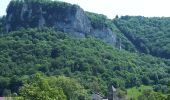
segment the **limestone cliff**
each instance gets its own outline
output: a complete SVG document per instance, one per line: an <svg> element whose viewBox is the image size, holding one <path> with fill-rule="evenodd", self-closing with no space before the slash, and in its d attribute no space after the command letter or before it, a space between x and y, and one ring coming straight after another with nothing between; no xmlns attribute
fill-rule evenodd
<svg viewBox="0 0 170 100"><path fill-rule="evenodd" d="M78 38L83 38L87 36L91 36L101 40L112 45L113 46L115 46L116 40L116 35L107 27L93 28L91 22L83 10L83 9L76 5L72 5L67 3L55 1L49 1L39 2L41 1L37 0L24 1L17 0L15 1L11 1L8 7L7 12L6 20L6 24L5 28L7 32L19 29L20 28L32 28L39 27L37 28L48 27L52 27L56 29L57 30L62 31L69 34L70 36Z"/></svg>

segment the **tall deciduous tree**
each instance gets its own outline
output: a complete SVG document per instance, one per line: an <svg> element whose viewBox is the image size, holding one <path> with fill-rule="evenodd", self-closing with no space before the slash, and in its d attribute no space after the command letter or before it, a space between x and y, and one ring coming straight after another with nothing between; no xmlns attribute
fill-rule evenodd
<svg viewBox="0 0 170 100"><path fill-rule="evenodd" d="M30 79L32 80L29 80L29 82L25 84L24 85L20 90L20 95L23 96L24 99L29 100L66 100L66 97L63 92L62 89L56 88L58 87L54 88L50 87L50 86L47 80L43 78L40 74L37 74Z"/></svg>
<svg viewBox="0 0 170 100"><path fill-rule="evenodd" d="M50 83L56 87L62 88L64 93L67 97L68 100L84 100L88 99L87 95L87 91L85 90L83 86L74 79L68 77L62 76L58 76L60 77L55 78L57 77L53 77L49 79Z"/></svg>

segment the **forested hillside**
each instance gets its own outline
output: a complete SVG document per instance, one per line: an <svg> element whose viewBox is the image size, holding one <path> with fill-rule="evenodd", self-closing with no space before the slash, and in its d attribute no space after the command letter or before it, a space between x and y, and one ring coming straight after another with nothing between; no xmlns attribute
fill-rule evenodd
<svg viewBox="0 0 170 100"><path fill-rule="evenodd" d="M124 35L112 21L112 20L107 18L105 15L99 14L88 12L86 12L87 17L90 19L91 23L93 28L97 28L102 29L104 27L109 27L112 31L115 35L116 33L116 45L115 47L120 49L121 48L126 50L129 51L133 52L137 50L136 49L132 42L128 40L129 39L125 36Z"/></svg>
<svg viewBox="0 0 170 100"><path fill-rule="evenodd" d="M125 51L120 51L111 47L100 41L93 38L81 39L73 39L68 37L64 33L60 32L56 32L51 29L41 29L43 30L35 29L28 29L26 30L22 30L9 33L0 37L0 45L1 53L0 62L1 69L0 73L1 77L1 96L5 88L6 89L10 89L12 93L17 91L19 87L23 84L20 79L26 75L31 75L36 73L41 72L49 76L56 76L63 75L77 79L87 90L92 91L99 91L104 94L106 94L108 84L112 84L118 88L127 88L135 86L140 86L141 84L150 85L154 85L161 84L164 86L169 86L169 75L169 60L163 60L147 55L141 55L137 54L129 53ZM93 85L97 86L95 89Z"/></svg>
<svg viewBox="0 0 170 100"><path fill-rule="evenodd" d="M135 45L139 52L143 52L144 53L149 54L160 57L166 58L170 58L170 18L166 17L161 17L163 18L156 17L150 18L139 16L134 17L132 16L121 16L123 17L114 20L115 25L116 25L123 34Z"/></svg>
<svg viewBox="0 0 170 100"><path fill-rule="evenodd" d="M125 16L117 17L112 20L103 15L89 12L85 12L78 6L57 1L45 0L12 0L7 10L7 16L1 17L0 22L0 96L11 96L18 100L86 100L90 100L91 94L94 93L100 93L102 97L107 97L108 86L113 85L117 90L116 95L120 98L131 100L170 100L170 46L170 28L169 30L170 22L170 18L157 18L159 17L150 18L139 16ZM37 12L31 10L38 8ZM73 9L74 14L70 13Z"/></svg>

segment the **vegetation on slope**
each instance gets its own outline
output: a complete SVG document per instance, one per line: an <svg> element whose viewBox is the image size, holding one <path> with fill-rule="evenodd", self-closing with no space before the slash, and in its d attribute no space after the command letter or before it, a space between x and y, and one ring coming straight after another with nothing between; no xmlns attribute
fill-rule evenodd
<svg viewBox="0 0 170 100"><path fill-rule="evenodd" d="M169 67L168 60L164 60L152 57L153 56L135 54L124 51L120 51L111 47L100 41L92 38L80 39L73 39L67 36L63 33L54 31L55 30L45 28L40 30L38 29L31 29L16 31L4 35L0 37L0 52L1 50L0 59L0 69L1 67L0 76L1 76L0 87L1 88L0 93L2 96L4 91L9 90L13 93L17 92L18 94L18 90L23 84L23 76L27 75L31 75L36 73L41 72L49 76L57 76L64 75L78 80L89 92L95 91L100 92L106 95L107 88L109 84L113 84L117 88L125 88L142 85L142 84L149 85L154 85L160 84L165 86L169 86L169 71Z"/></svg>
<svg viewBox="0 0 170 100"><path fill-rule="evenodd" d="M39 73L35 74L30 77L25 79L26 80L24 84L20 89L19 92L19 96L25 100L25 99L30 100L64 100L85 100L89 99L87 92L81 84L80 84L74 79L67 77L63 76L55 77L54 76L50 77L45 76Z"/></svg>
<svg viewBox="0 0 170 100"><path fill-rule="evenodd" d="M0 15L0 34L2 34L2 33L4 29L3 30L4 24L5 17L3 16L2 18Z"/></svg>
<svg viewBox="0 0 170 100"><path fill-rule="evenodd" d="M16 92L20 99L31 99L36 97L36 100L41 99L50 99L63 100L67 99L80 100L87 100L91 92L99 92L105 97L107 93L107 87L111 84L118 89L118 97L125 97L126 94L129 99L150 100L169 100L170 88L170 60L165 58L170 58L169 35L170 18L148 18L139 16L135 17L129 16L123 16L120 18L116 17L113 21L103 15L86 12L86 14L90 20L93 28L98 28L109 27L117 36L117 47L119 49L113 48L104 43L99 40L90 37L81 39L70 38L66 34L49 28L37 29L32 29L37 23L35 19L40 17L35 15L40 13L41 9L34 11L36 12L33 19L29 19L30 27L24 23L19 22L19 17L14 17L12 27L17 30L4 35L3 30L5 17L0 18L0 85L0 96L16 96ZM54 11L49 9L54 8L58 14L53 16L59 20L65 20L63 10L70 6L70 4L58 2L59 1L53 2L50 0L13 0L7 10L7 13L12 13L15 15L19 8L20 9L23 1L29 4L34 3L38 5L33 5L34 10L35 8L41 5L43 9L47 9L46 11L53 13ZM19 25L29 28L27 29L22 29L18 30ZM129 51L133 52L136 51L140 54L127 52ZM157 58L150 55L158 56L163 58ZM49 15L45 12L43 12L44 16ZM48 23L53 21L49 18ZM144 55L138 52L140 52L145 53ZM121 46L124 50L120 50ZM44 75L38 74L43 73ZM36 92L41 91L43 92Z"/></svg>
<svg viewBox="0 0 170 100"><path fill-rule="evenodd" d="M112 21L112 20L107 18L105 15L99 14L88 12L86 12L86 14L90 20L93 28L95 29L98 28L96 29L101 29L105 27L107 27L111 29L112 29L113 33L116 34L117 41L116 46L116 48L121 48L126 50L129 51L133 52L137 50L136 49L135 46L131 43L132 42L128 40L126 36L124 36L124 35L115 25Z"/></svg>
<svg viewBox="0 0 170 100"><path fill-rule="evenodd" d="M129 99L133 98L131 99L137 100L140 95L142 95L143 92L147 90L152 90L154 89L150 86L146 86L142 85L140 87L136 87L130 88L127 89L127 98Z"/></svg>
<svg viewBox="0 0 170 100"><path fill-rule="evenodd" d="M138 50L139 51L144 53L149 54L160 57L166 58L170 58L170 41L169 43L170 37L170 33L169 35L170 30L169 25L170 27L170 18L166 17L159 18L159 17L148 18L140 16L132 17L134 16L121 16L123 17L114 20L115 25L119 28L122 33L124 33L125 36L135 45Z"/></svg>

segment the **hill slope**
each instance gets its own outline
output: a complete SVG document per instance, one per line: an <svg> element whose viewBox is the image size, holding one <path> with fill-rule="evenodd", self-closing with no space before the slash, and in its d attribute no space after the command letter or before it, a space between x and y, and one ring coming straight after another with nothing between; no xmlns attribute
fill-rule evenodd
<svg viewBox="0 0 170 100"><path fill-rule="evenodd" d="M123 16L119 18L118 17L112 20L103 15L89 12L84 12L79 6L57 1L45 0L12 0L7 9L7 15L0 19L0 92L0 96L12 92L13 94L18 93L18 89L25 85L26 79L31 78L31 76L38 75L35 73L42 73L49 77L42 76L45 80L49 80L54 76L67 76L71 78L66 81L74 79L79 89L83 88L89 94L92 92L98 92L105 96L107 95L107 87L110 85L114 85L119 91L118 95L121 97L132 97L133 91L139 91L138 95L131 99L143 98L146 100L151 100L150 98L156 98L163 96L168 100L168 95L170 92L169 85L170 87L170 62L169 58L170 51L169 42L170 44L169 26L170 18L150 18L138 16ZM145 87L153 90L146 91L137 89L142 85L147 85ZM126 93L126 90L130 90L130 93ZM34 80L35 84L42 84L38 83ZM67 96L71 95L60 93ZM68 81L65 86L68 86ZM64 80L68 78L63 77ZM68 92L63 89L63 91ZM49 82L49 84L53 84Z"/></svg>
<svg viewBox="0 0 170 100"><path fill-rule="evenodd" d="M150 18L139 16L134 17L132 16L121 16L123 17L114 20L115 25L119 28L119 29L135 46L138 50L139 51L144 53L149 54L160 57L166 58L170 58L170 37L170 27L169 29L170 23L170 18L167 17L163 18L154 17L156 18Z"/></svg>
<svg viewBox="0 0 170 100"><path fill-rule="evenodd" d="M71 77L76 78L87 88L85 89L93 90L93 84L97 84L98 88L100 92L106 93L108 84L113 84L117 87L130 87L137 86L141 84L151 85L156 84L168 85L167 81L169 80L169 67L168 61L163 60L147 55L141 55L125 52L127 51L120 51L111 47L100 41L93 38L81 39L74 39L69 37L63 33L54 31L50 29L45 29L41 30L37 29L29 29L25 30L15 31L0 37L0 50L1 52L0 57L1 61L0 66L1 69L0 74L1 78L5 78L9 80L15 75L19 78L25 75L30 75L34 74L39 71L51 76L52 75L65 75ZM1 96L4 89L12 89L12 92L17 92L17 88L14 89L8 85L4 84L5 79L4 81L1 81ZM13 84L12 82L8 84ZM21 84L17 84L20 86Z"/></svg>

